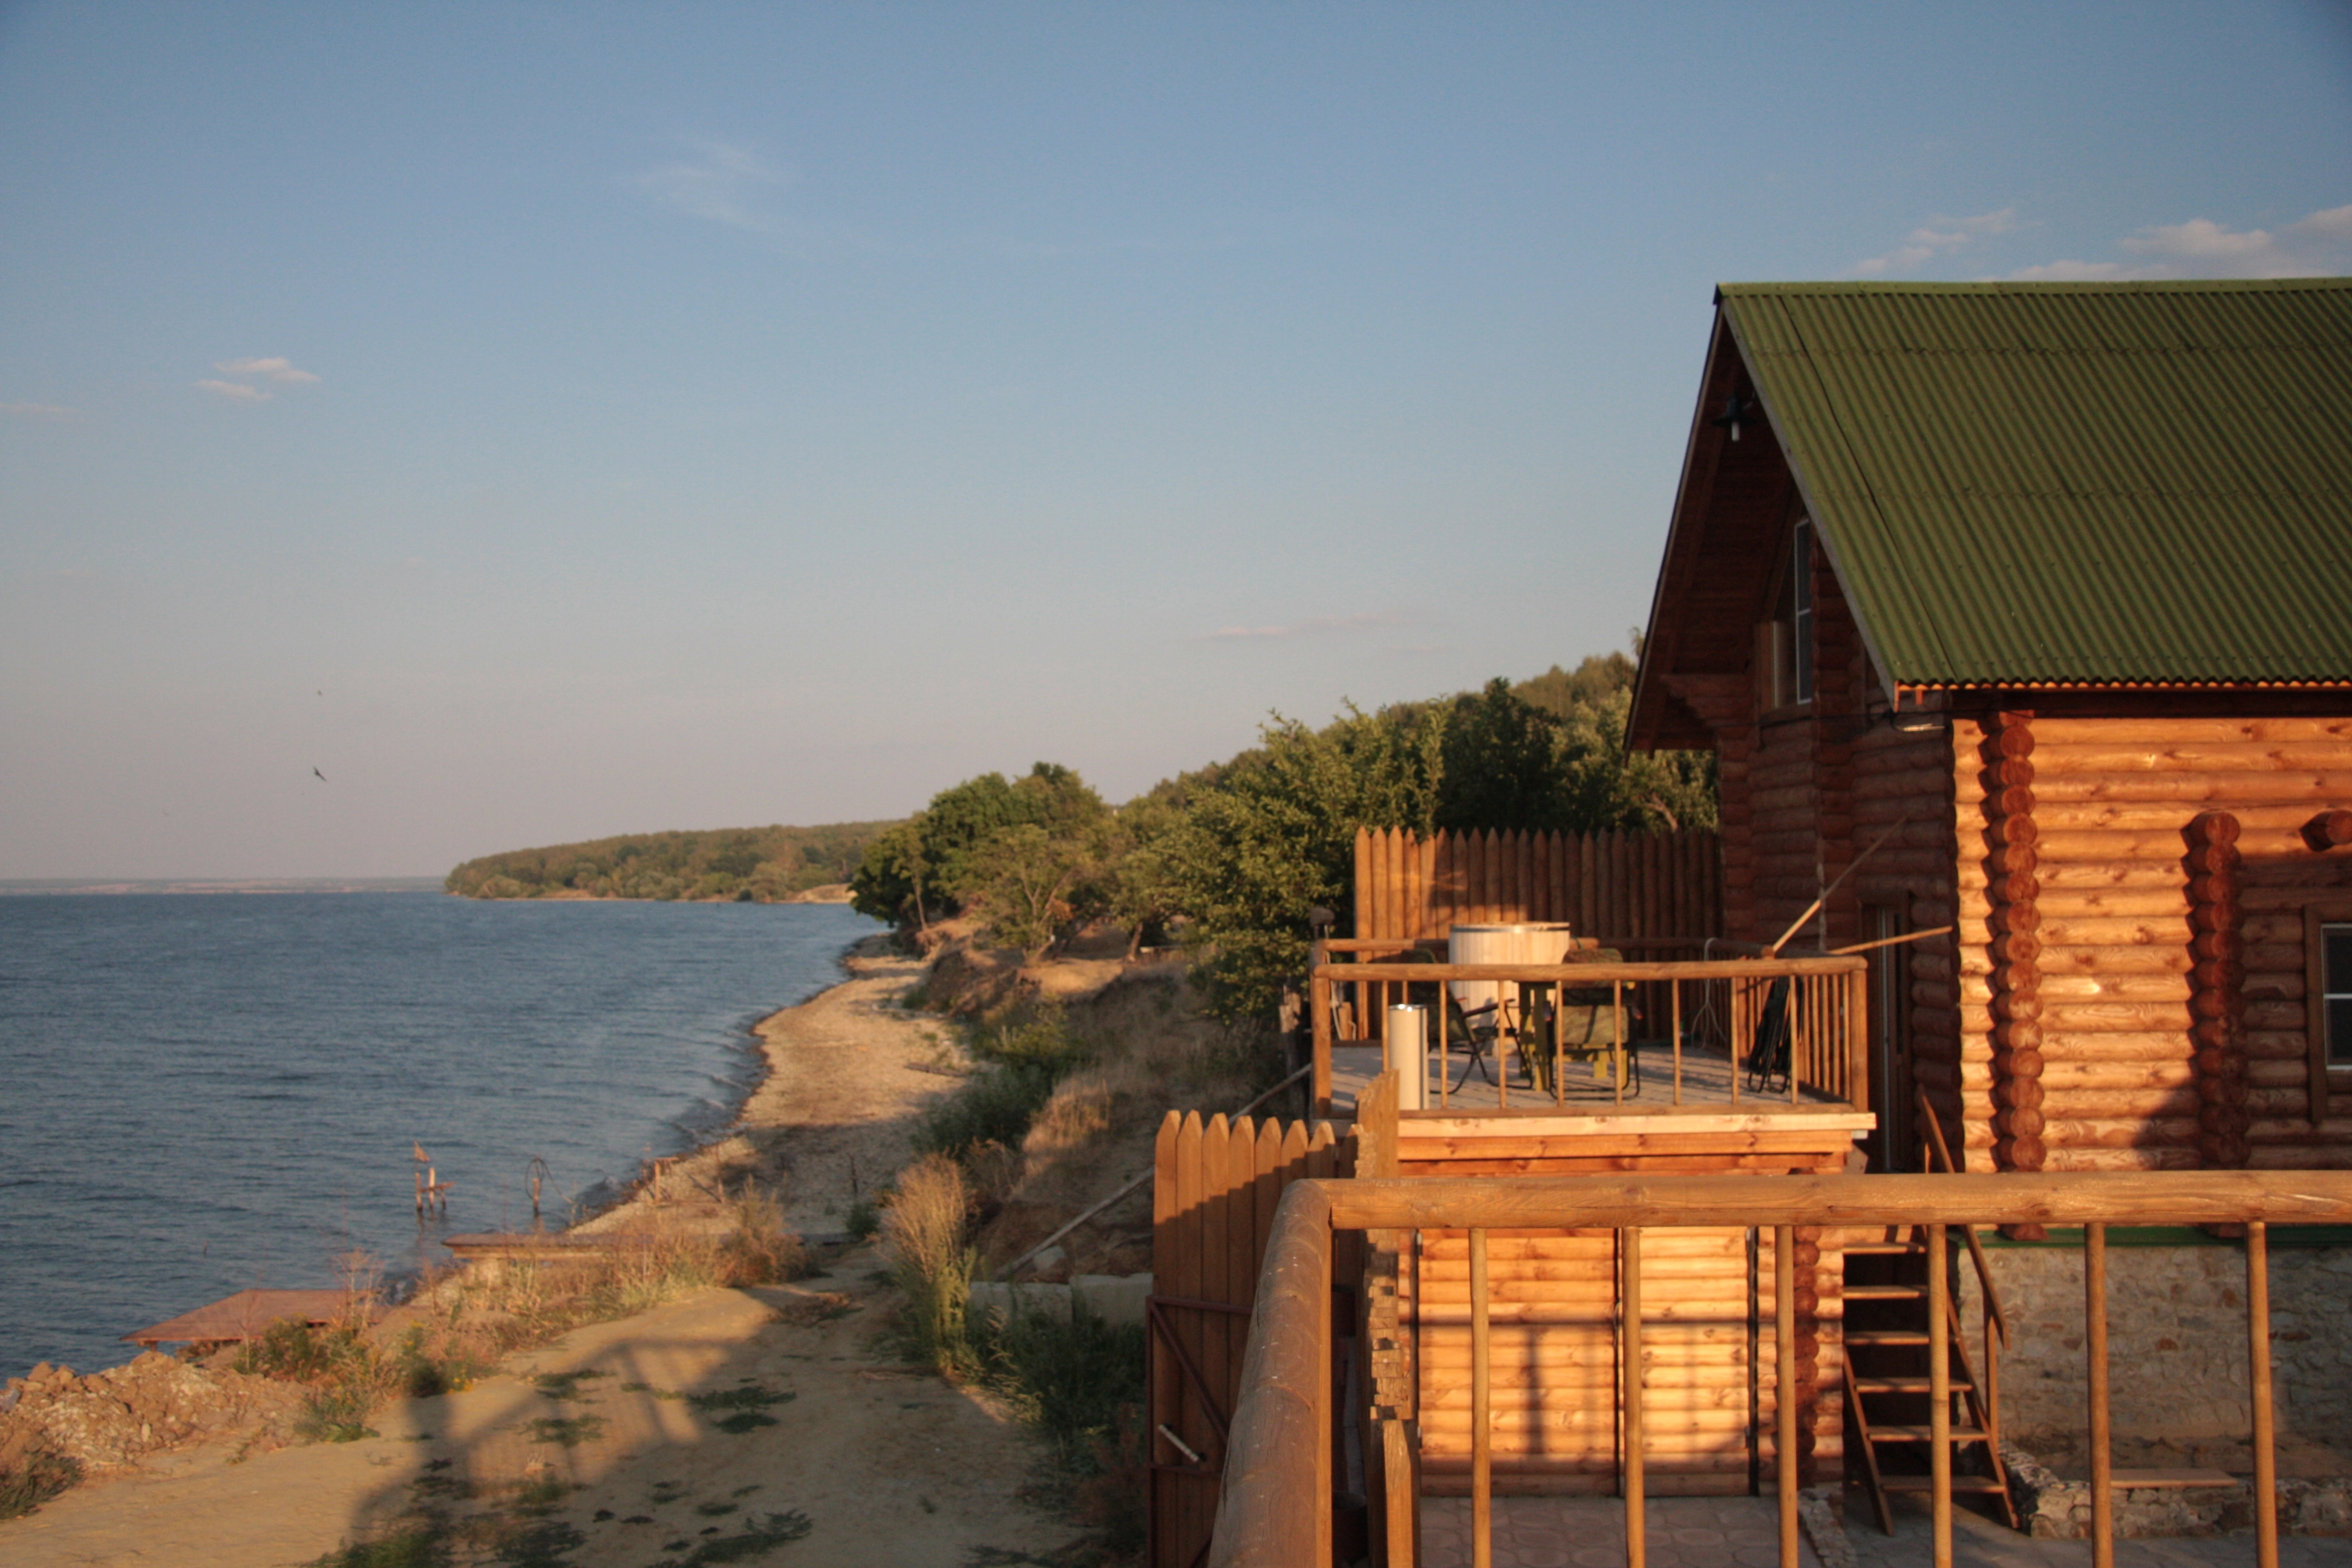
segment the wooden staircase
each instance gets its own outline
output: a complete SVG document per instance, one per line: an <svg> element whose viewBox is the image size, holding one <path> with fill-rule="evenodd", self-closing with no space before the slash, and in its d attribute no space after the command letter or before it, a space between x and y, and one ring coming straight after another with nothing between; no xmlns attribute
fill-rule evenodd
<svg viewBox="0 0 2352 1568"><path fill-rule="evenodd" d="M1871 1500L1884 1531L1894 1534L1889 1493L1930 1489L1927 1445L1931 1442L1930 1298L1927 1275L1927 1242L1920 1226L1876 1241L1846 1246L1844 1367L1851 1415ZM1952 1491L1993 1496L2011 1529L2020 1526L2000 1450L1999 1353L2009 1339L2004 1315L1974 1226L1961 1226L1986 1307L1982 1379L1969 1358L1954 1292L1946 1291L1949 1396L1959 1403L1952 1412L1948 1438L1954 1446ZM1933 1142L1922 1163L1930 1173L1953 1169L1939 1125L1923 1095L1920 1103Z"/></svg>

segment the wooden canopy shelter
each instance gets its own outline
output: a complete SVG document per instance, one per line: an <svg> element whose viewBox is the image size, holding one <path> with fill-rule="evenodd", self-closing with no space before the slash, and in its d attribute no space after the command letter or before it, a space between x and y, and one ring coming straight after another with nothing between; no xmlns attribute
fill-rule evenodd
<svg viewBox="0 0 2352 1568"><path fill-rule="evenodd" d="M1834 889L1799 941L1823 948L1951 928L1873 954L1874 1168L1916 1171L1922 1089L1972 1171L2352 1166L2352 279L2255 282L1724 286L1628 722L1633 747L1713 748L1720 762L1726 934L1769 942L1825 889Z"/></svg>
<svg viewBox="0 0 2352 1568"><path fill-rule="evenodd" d="M165 1343L228 1344L259 1338L273 1323L291 1320L314 1328L345 1321L352 1315L353 1296L343 1289L254 1289L242 1290L211 1304L123 1336L123 1340L151 1349ZM369 1303L365 1309L371 1318L380 1310Z"/></svg>

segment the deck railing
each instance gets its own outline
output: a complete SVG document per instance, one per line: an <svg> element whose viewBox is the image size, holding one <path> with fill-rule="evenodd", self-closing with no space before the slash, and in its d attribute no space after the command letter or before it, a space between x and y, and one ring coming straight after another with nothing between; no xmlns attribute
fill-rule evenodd
<svg viewBox="0 0 2352 1568"><path fill-rule="evenodd" d="M1926 1226L1928 1253L1934 1563L1945 1568L1953 1561L1948 1228L1972 1224L2083 1226L2086 1242L2085 1314L2095 1564L2112 1568L2114 1513L2108 1457L2105 1234L2108 1225L2244 1225L2258 1563L2276 1568L2278 1558L2266 1250L2268 1225L2352 1223L2352 1172L2210 1172L2036 1174L1368 1179L1297 1182L1283 1193L1260 1279L1234 1416L1209 1568L1330 1568L1334 1562L1334 1458L1339 1453L1334 1320L1334 1238L1354 1231L1444 1229L1469 1232L1473 1263L1473 1564L1491 1563L1487 1316L1481 1264L1489 1230L1612 1227L1622 1234L1628 1301L1621 1299L1625 1368L1641 1369L1640 1236L1646 1227L1751 1226L1772 1232L1775 1252L1774 1338L1780 1391L1797 1386L1794 1284L1797 1226ZM1631 1369L1624 1381L1626 1547L1629 1568L1644 1568L1641 1373ZM1798 1400L1780 1398L1775 1459L1782 1568L1798 1564ZM1416 1563L1417 1542L1389 1538L1381 1562ZM1375 1532L1413 1511L1371 1509Z"/></svg>
<svg viewBox="0 0 2352 1568"><path fill-rule="evenodd" d="M1774 1095L1795 1103L1806 1090L1868 1110L1866 960L1853 955L1544 964L1461 964L1384 956L1429 953L1422 943L1349 939L1316 943L1308 973L1314 1116L1331 1115L1331 1054L1342 993L1354 1020L1374 1019L1387 1003L1411 999L1432 1003L1432 1050L1444 1037L1446 1008L1433 994L1446 982L1483 982L1609 994L1617 1040L1631 1041L1629 1009L1646 1007L1642 1032L1672 1041L1672 1104L1683 1105L1683 1052L1687 1036L1728 1047L1732 1101L1741 1099L1741 1079L1759 1048L1787 1053L1786 1084L1774 1073ZM1565 1076L1555 1058L1549 1091L1534 1090L1528 1105L1566 1106ZM1376 1044L1379 1036L1360 1022L1349 1044ZM1507 1072L1498 1072L1498 1100L1505 1110L1511 1104Z"/></svg>

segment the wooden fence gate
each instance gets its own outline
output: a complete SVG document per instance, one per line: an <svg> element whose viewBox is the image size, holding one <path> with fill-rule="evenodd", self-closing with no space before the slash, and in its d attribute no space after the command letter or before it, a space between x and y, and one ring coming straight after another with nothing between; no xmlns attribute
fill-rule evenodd
<svg viewBox="0 0 2352 1568"><path fill-rule="evenodd" d="M1229 1420L1236 1404L1257 1279L1282 1190L1293 1180L1345 1177L1354 1173L1353 1138L1339 1134L1330 1123L1239 1119L1170 1111L1158 1135L1155 1154L1153 1294L1147 1301L1151 1458L1149 1498L1150 1568L1194 1568L1206 1555L1216 1516Z"/></svg>

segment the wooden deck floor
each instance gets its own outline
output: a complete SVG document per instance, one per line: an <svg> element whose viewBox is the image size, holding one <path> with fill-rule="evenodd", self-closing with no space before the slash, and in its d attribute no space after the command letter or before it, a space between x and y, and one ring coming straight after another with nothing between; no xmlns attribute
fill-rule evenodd
<svg viewBox="0 0 2352 1568"><path fill-rule="evenodd" d="M1726 1054L1687 1047L1682 1052L1680 1102L1676 1100L1675 1052L1668 1044L1637 1046L1638 1074L1620 1106L1606 1079L1595 1079L1589 1069L1570 1063L1559 1099L1532 1086L1514 1064L1506 1092L1458 1053L1447 1061L1448 1109L1473 1113L1539 1110L1554 1114L1646 1114L1735 1110L1731 1065ZM1381 1052L1377 1046L1338 1046L1332 1049L1333 1118L1351 1121L1356 1097L1381 1070ZM1742 1084L1735 1107L1739 1113L1811 1112L1844 1108L1844 1101L1803 1090L1793 1104L1784 1088L1771 1096L1754 1092ZM1441 1109L1433 1065L1426 1109Z"/></svg>

